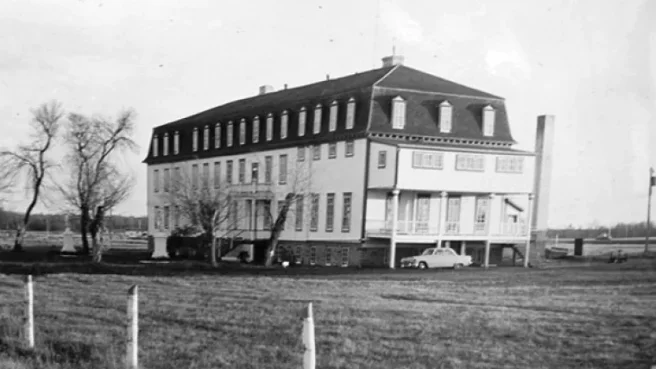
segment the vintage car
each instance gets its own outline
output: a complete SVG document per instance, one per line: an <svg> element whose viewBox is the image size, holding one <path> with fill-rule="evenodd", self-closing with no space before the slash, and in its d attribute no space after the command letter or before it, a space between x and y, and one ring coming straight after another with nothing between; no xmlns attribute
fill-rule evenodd
<svg viewBox="0 0 656 369"><path fill-rule="evenodd" d="M401 258L401 268L417 268L421 269L432 268L453 268L457 269L463 267L472 265L472 257L468 255L460 255L450 248L430 248L425 250L421 255L411 257Z"/></svg>

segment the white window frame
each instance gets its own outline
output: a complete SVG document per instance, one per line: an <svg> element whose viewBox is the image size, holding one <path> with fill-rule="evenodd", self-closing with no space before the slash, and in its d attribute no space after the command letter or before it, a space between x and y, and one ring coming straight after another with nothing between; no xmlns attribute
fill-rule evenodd
<svg viewBox="0 0 656 369"><path fill-rule="evenodd" d="M462 171L472 171L483 172L485 169L485 156L478 154L469 154L461 153L456 155L455 169Z"/></svg>
<svg viewBox="0 0 656 369"><path fill-rule="evenodd" d="M322 116L322 105L318 103L315 107L314 111L313 128L313 134L318 134L321 132Z"/></svg>
<svg viewBox="0 0 656 369"><path fill-rule="evenodd" d="M154 192L157 193L159 192L160 182L159 174L159 170L158 169L154 169L153 173L154 177L153 182Z"/></svg>
<svg viewBox="0 0 656 369"><path fill-rule="evenodd" d="M158 156L159 146L158 141L158 136L156 133L153 137L152 151L152 155L153 157L157 157Z"/></svg>
<svg viewBox="0 0 656 369"><path fill-rule="evenodd" d="M319 229L319 223L320 218L319 214L320 208L320 194L316 193L312 193L310 197L310 232L317 232Z"/></svg>
<svg viewBox="0 0 656 369"><path fill-rule="evenodd" d="M209 125L205 125L204 127L203 136L203 150L205 150L205 151L209 149Z"/></svg>
<svg viewBox="0 0 656 369"><path fill-rule="evenodd" d="M333 232L334 228L334 224L335 206L336 198L335 193L327 193L326 198L326 217L325 232Z"/></svg>
<svg viewBox="0 0 656 369"><path fill-rule="evenodd" d="M281 115L281 127L280 138L282 139L286 139L288 134L288 121L289 115L287 110L284 110Z"/></svg>
<svg viewBox="0 0 656 369"><path fill-rule="evenodd" d="M341 249L342 253L341 258L342 256L341 265L343 267L348 267L349 263L350 255L350 247L342 247Z"/></svg>
<svg viewBox="0 0 656 369"><path fill-rule="evenodd" d="M351 232L352 227L351 226L353 216L352 212L353 212L353 192L344 192L342 197L343 201L342 202L342 220L341 229L342 233L347 233ZM347 198L349 200L347 208Z"/></svg>
<svg viewBox="0 0 656 369"><path fill-rule="evenodd" d="M316 246L311 246L310 251L309 264L312 265L316 265Z"/></svg>
<svg viewBox="0 0 656 369"><path fill-rule="evenodd" d="M453 110L452 106L449 102L445 100L439 106L439 128L441 133L451 133L452 129L452 122Z"/></svg>
<svg viewBox="0 0 656 369"><path fill-rule="evenodd" d="M299 111L298 126L298 136L302 138L305 134L306 128L307 115L307 111L305 107L301 107Z"/></svg>
<svg viewBox="0 0 656 369"><path fill-rule="evenodd" d="M163 192L169 192L170 182L170 170L169 168L165 168L163 171L163 184L162 186Z"/></svg>
<svg viewBox="0 0 656 369"><path fill-rule="evenodd" d="M164 135L163 142L163 156L168 156L169 152L169 135L167 131Z"/></svg>
<svg viewBox="0 0 656 369"><path fill-rule="evenodd" d="M400 96L396 96L392 101L392 128L397 129L404 129L405 125L406 115L406 101Z"/></svg>
<svg viewBox="0 0 656 369"><path fill-rule="evenodd" d="M221 169L221 162L219 161L215 161L213 167L213 185L216 190L220 187Z"/></svg>
<svg viewBox="0 0 656 369"><path fill-rule="evenodd" d="M337 143L335 142L330 142L332 143L328 143L328 159L335 159L337 156Z"/></svg>
<svg viewBox="0 0 656 369"><path fill-rule="evenodd" d="M378 153L378 159L377 168L382 169L382 168L386 168L387 160L387 151L385 150L379 150Z"/></svg>
<svg viewBox="0 0 656 369"><path fill-rule="evenodd" d="M356 103L355 99L351 97L348 101L347 106L346 123L345 127L347 128L345 129L351 129L354 127L355 115Z"/></svg>
<svg viewBox="0 0 656 369"><path fill-rule="evenodd" d="M221 146L221 123L219 122L215 124L215 144L214 142L215 149L219 149Z"/></svg>
<svg viewBox="0 0 656 369"><path fill-rule="evenodd" d="M244 145L246 140L246 123L245 119L241 119L240 121L239 130L239 143L240 145Z"/></svg>
<svg viewBox="0 0 656 369"><path fill-rule="evenodd" d="M488 104L483 110L483 136L494 136L495 117L496 113L494 108Z"/></svg>
<svg viewBox="0 0 656 369"><path fill-rule="evenodd" d="M355 146L354 141L352 140L349 140L345 141L345 157L352 157L354 156Z"/></svg>
<svg viewBox="0 0 656 369"><path fill-rule="evenodd" d="M338 108L338 104L337 100L336 100L331 103L330 109L329 126L329 131L332 132L336 131L337 126Z"/></svg>
<svg viewBox="0 0 656 369"><path fill-rule="evenodd" d="M233 138L234 134L233 129L233 123L234 122L230 121L228 123L226 135L226 146L228 147L232 147L233 145Z"/></svg>
<svg viewBox="0 0 656 369"><path fill-rule="evenodd" d="M173 154L175 155L179 154L179 131L175 131L174 136Z"/></svg>
<svg viewBox="0 0 656 369"><path fill-rule="evenodd" d="M523 173L523 168L524 158L521 156L513 156L504 155L496 157L496 172L503 173L519 173L517 174Z"/></svg>
<svg viewBox="0 0 656 369"><path fill-rule="evenodd" d="M325 252L325 266L332 266L332 260L333 248L329 246L327 246L324 248Z"/></svg>
<svg viewBox="0 0 656 369"><path fill-rule="evenodd" d="M253 119L253 123L252 140L253 143L257 143L259 142L260 130L260 121L259 116L255 116Z"/></svg>
<svg viewBox="0 0 656 369"><path fill-rule="evenodd" d="M415 150L412 157L412 167L419 169L427 169L442 170L444 163L444 154L440 152L423 151Z"/></svg>
<svg viewBox="0 0 656 369"><path fill-rule="evenodd" d="M273 114L271 113L269 113L267 117L266 124L266 139L267 141L271 141L273 137Z"/></svg>
<svg viewBox="0 0 656 369"><path fill-rule="evenodd" d="M199 132L198 127L194 127L193 131L192 144L192 148L193 152L197 152L198 151L199 137L198 138Z"/></svg>

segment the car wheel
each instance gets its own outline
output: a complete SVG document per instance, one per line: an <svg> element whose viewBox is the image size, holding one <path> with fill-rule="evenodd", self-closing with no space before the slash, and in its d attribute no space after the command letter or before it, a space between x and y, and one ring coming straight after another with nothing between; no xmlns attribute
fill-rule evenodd
<svg viewBox="0 0 656 369"><path fill-rule="evenodd" d="M455 264L454 267L454 269L459 269L463 267L463 264Z"/></svg>
<svg viewBox="0 0 656 369"><path fill-rule="evenodd" d="M424 262L420 262L418 266L419 269L427 269L427 264Z"/></svg>

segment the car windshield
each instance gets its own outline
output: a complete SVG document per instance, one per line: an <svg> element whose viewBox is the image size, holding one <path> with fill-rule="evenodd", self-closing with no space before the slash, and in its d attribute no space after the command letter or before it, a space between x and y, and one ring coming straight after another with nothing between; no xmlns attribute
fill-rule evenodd
<svg viewBox="0 0 656 369"><path fill-rule="evenodd" d="M432 254L434 250L433 248L431 248L424 250L425 251L421 254L424 255L430 255Z"/></svg>

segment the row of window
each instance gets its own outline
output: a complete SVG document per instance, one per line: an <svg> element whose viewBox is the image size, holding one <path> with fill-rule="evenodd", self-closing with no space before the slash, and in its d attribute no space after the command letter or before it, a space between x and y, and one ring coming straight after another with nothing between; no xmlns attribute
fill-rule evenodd
<svg viewBox="0 0 656 369"><path fill-rule="evenodd" d="M431 194L418 194L416 200L416 221L420 223L423 222L429 223L429 216L431 212ZM474 219L475 217L475 224L485 224L488 220L490 205L489 197L485 196L477 196L476 201ZM448 223L457 223L460 221L461 209L461 198L456 196L457 197L447 197L447 203L445 221ZM388 195L386 200L386 220L388 221L392 219L392 203L393 199L392 195Z"/></svg>
<svg viewBox="0 0 656 369"><path fill-rule="evenodd" d="M213 164L213 172L210 173L210 163L206 163L202 164L202 173L199 173L199 164L192 164L191 182L192 188L197 189L201 184L205 187L209 187L212 180L214 188L219 188L221 184L221 162L216 160ZM153 171L153 182L154 192L160 192L160 186L164 192L169 192L170 188L172 184L172 180L178 182L182 180L180 166L173 168L173 178L170 168L165 168L160 172L159 168ZM273 156L269 155L265 156L263 182L260 182L260 162L251 162L251 183L260 183L271 184L273 180L272 176L273 172ZM286 184L288 175L288 154L280 154L278 158L278 184ZM225 182L228 184L233 184L234 178L234 160L225 160ZM238 172L237 183L242 184L246 183L246 159L242 158L237 160L238 166ZM345 146L344 157L354 157L354 141L345 141ZM312 160L321 160L322 144L311 146L312 156ZM337 143L333 142L328 144L328 159L333 159L337 157ZM297 147L297 161L302 162L306 160L306 147Z"/></svg>
<svg viewBox="0 0 656 369"><path fill-rule="evenodd" d="M324 251L324 265L329 266L341 266L346 267L349 263L350 247L325 246ZM297 264L302 264L304 259L311 265L317 264L317 246L311 246L308 250L300 245L299 245L290 250L294 256ZM283 249L278 248L279 256L282 250Z"/></svg>
<svg viewBox="0 0 656 369"><path fill-rule="evenodd" d="M345 129L350 130L354 127L356 103L354 98L350 98L346 105L346 116ZM316 135L322 131L323 105L317 104L314 109L312 133ZM332 132L336 131L339 103L335 100L330 104L328 122L328 130ZM307 110L304 106L298 111L298 123L297 136L302 137L306 135ZM289 122L289 113L287 109L280 114L280 139L288 138ZM260 116L256 116L251 119L252 129L251 143L258 143L260 139ZM265 138L267 142L273 140L274 113L268 113L266 117ZM246 127L247 123L246 118L242 118L239 123L239 131L238 140L240 146L247 143ZM222 122L217 122L214 126L214 149L220 149L222 144L221 138L222 130ZM232 147L234 143L234 121L228 121L226 128L226 147ZM202 133L202 148L205 152L210 149L210 125L204 125ZM199 152L200 132L198 127L194 127L192 135L192 152ZM180 144L180 138L179 131L175 131L173 137L173 155L179 154ZM152 148L152 156L156 158L159 154L159 136L154 134ZM169 156L169 132L163 136L163 156Z"/></svg>
<svg viewBox="0 0 656 369"><path fill-rule="evenodd" d="M406 122L406 102L401 96L397 96L392 99L392 128L397 129L404 129ZM439 104L439 129L441 133L452 133L453 106L446 100ZM482 113L483 122L482 127L483 136L493 136L496 111L492 106L488 105L483 108Z"/></svg>
<svg viewBox="0 0 656 369"><path fill-rule="evenodd" d="M346 233L351 231L352 192L346 192L342 194L342 208L341 231ZM319 217L321 198L321 194L314 193L310 195L309 203L310 217L310 232L316 232L319 230ZM325 232L333 232L334 228L336 193L327 193L325 201L326 210L325 211L326 217ZM303 231L304 214L305 204L303 196L296 200L295 209L295 227L296 231Z"/></svg>
<svg viewBox="0 0 656 369"><path fill-rule="evenodd" d="M413 151L412 160L412 167L420 169L434 169L441 170L444 166L444 154L440 152L424 151ZM471 171L485 171L485 156L477 154L456 154L456 170ZM504 173L523 173L523 164L524 158L520 156L514 156L502 155L496 157L496 171ZM384 149L378 152L378 168L386 168L387 153Z"/></svg>

